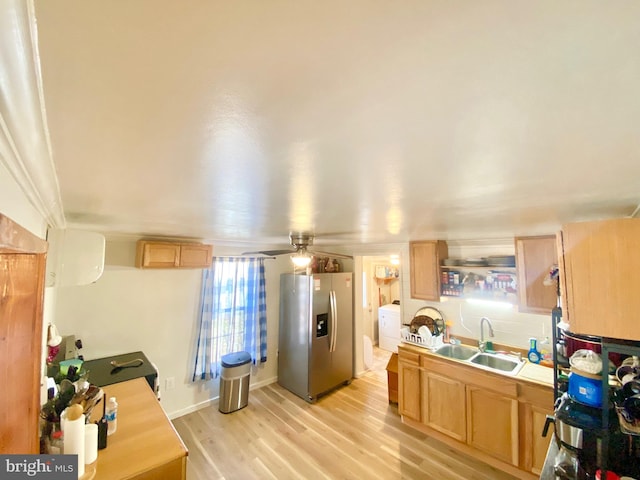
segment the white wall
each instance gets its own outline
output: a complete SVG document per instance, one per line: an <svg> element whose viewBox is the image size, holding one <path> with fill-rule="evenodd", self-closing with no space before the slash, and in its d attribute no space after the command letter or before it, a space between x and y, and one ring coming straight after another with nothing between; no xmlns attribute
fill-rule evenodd
<svg viewBox="0 0 640 480"><path fill-rule="evenodd" d="M442 312L446 320L452 322L451 335L469 338L478 339L480 334L479 329L480 318L485 315L491 320L495 335L491 341L519 348L528 349L529 345L528 339L533 336L541 340L547 336L551 338L551 316L523 313L519 313L516 306L507 309L485 306L473 305L456 298L449 298L442 302L429 302L410 298L410 276L409 267L401 270L403 294L401 304L403 323L408 324L420 308L426 306L433 306ZM462 245L449 247L449 257L460 258L498 254L512 255L514 247L512 243L501 243L493 245L475 246ZM409 265L409 249L407 244L403 249L401 258L403 265Z"/></svg>
<svg viewBox="0 0 640 480"><path fill-rule="evenodd" d="M35 235L41 238L46 238L46 230L47 226L44 218L31 204L2 162L0 160L0 212L31 232Z"/></svg>
<svg viewBox="0 0 640 480"><path fill-rule="evenodd" d="M56 323L61 334L74 334L84 342L82 353L86 360L141 350L157 366L160 373L161 404L170 417L180 416L218 397L219 380L191 383L197 331L202 269L174 269L144 270L133 267L135 255L135 239L107 240L104 274L93 285L57 288ZM252 387L273 382L277 379L277 351L279 304L279 275L293 268L287 255L265 261L267 297L268 347L266 364L252 368L251 379ZM214 255L231 255L239 252L214 246ZM175 377L175 390L164 390L166 377Z"/></svg>

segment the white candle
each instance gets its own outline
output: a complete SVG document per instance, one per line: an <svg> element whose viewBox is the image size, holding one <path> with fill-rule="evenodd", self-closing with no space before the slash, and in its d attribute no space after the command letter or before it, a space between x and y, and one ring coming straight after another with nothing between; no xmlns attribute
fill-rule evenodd
<svg viewBox="0 0 640 480"><path fill-rule="evenodd" d="M85 470L84 466L85 456L85 415L83 414L76 418L72 419L72 416L67 413L65 422L64 423L64 438L63 442L65 455L78 455L78 479L83 475Z"/></svg>
<svg viewBox="0 0 640 480"><path fill-rule="evenodd" d="M98 425L96 424L90 423L85 425L85 439L84 460L84 464L87 465L92 463L96 461L98 452Z"/></svg>

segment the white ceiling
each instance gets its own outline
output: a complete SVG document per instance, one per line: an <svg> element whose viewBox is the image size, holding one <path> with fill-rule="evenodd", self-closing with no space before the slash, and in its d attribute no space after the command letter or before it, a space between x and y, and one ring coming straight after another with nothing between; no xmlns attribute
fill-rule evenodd
<svg viewBox="0 0 640 480"><path fill-rule="evenodd" d="M196 237L220 242L287 243L289 231L315 231L317 244L393 243L426 238L458 239L553 233L566 221L631 215L640 203L640 2L588 0L406 0L399 2L372 0L275 1L171 0L35 0L46 113L67 225L107 232Z"/></svg>

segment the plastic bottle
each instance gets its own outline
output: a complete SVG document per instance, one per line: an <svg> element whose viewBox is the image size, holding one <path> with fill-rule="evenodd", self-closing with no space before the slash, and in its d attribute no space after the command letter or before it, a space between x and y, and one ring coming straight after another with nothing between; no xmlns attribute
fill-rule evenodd
<svg viewBox="0 0 640 480"><path fill-rule="evenodd" d="M106 417L108 425L107 431L107 435L111 435L116 432L117 426L117 414L118 404L115 397L110 397L106 407Z"/></svg>
<svg viewBox="0 0 640 480"><path fill-rule="evenodd" d="M448 343L450 342L450 329L452 325L452 322L448 321L445 321L444 336L443 342Z"/></svg>
<svg viewBox="0 0 640 480"><path fill-rule="evenodd" d="M530 348L528 354L528 360L533 363L540 363L541 357L540 353L537 349L537 339L535 338L531 338L529 339L530 343Z"/></svg>
<svg viewBox="0 0 640 480"><path fill-rule="evenodd" d="M552 360L552 356L551 354L549 345L550 345L549 337L544 337L544 339L540 340L539 344L540 346L540 352L541 360Z"/></svg>

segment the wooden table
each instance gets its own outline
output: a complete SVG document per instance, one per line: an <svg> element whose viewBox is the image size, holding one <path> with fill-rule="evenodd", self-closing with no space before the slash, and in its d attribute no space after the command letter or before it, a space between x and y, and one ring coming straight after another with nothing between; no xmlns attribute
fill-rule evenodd
<svg viewBox="0 0 640 480"><path fill-rule="evenodd" d="M117 431L107 438L107 448L98 451L95 480L121 480L126 479L147 480L156 479L161 480L186 479L186 466L188 451L145 379L141 377L136 379L103 387L107 399L113 396L117 397L118 409ZM102 414L102 404L98 404L92 413L91 421L99 419Z"/></svg>

